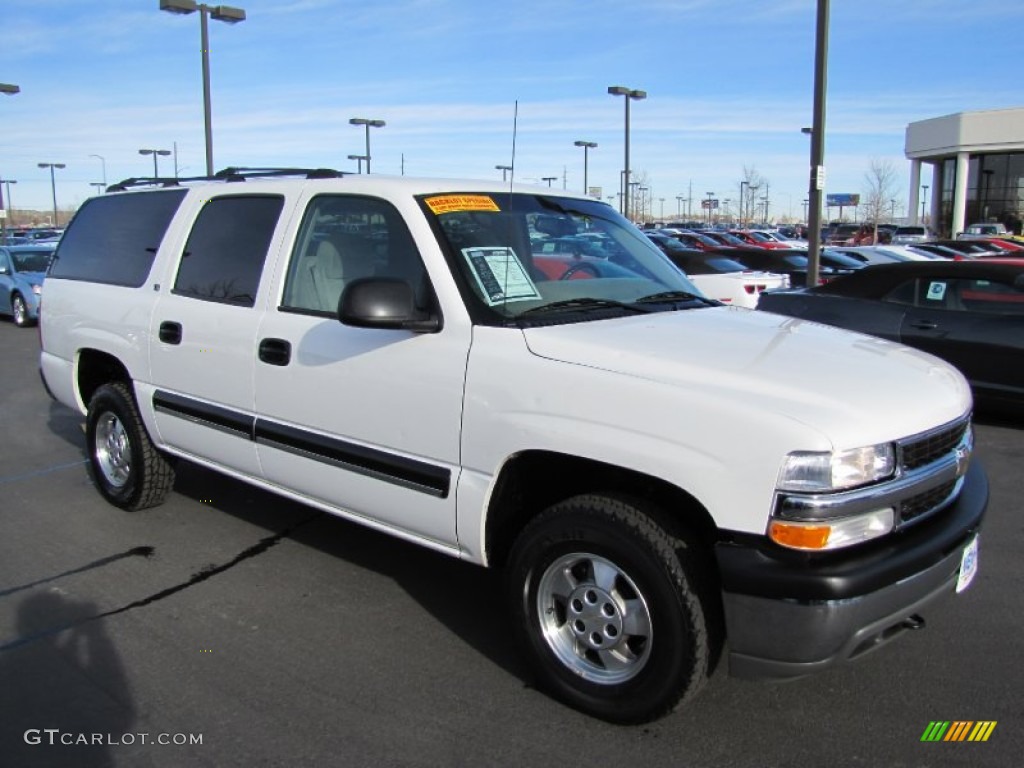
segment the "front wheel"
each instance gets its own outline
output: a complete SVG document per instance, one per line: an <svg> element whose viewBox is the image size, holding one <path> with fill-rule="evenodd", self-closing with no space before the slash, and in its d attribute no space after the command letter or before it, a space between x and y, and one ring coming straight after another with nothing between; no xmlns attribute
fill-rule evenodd
<svg viewBox="0 0 1024 768"><path fill-rule="evenodd" d="M151 441L143 423L130 386L123 382L112 382L98 387L89 403L86 425L86 437L91 473L99 491L111 503L130 512L161 504L174 484L174 468L169 459L159 452Z"/></svg>
<svg viewBox="0 0 1024 768"><path fill-rule="evenodd" d="M658 718L699 691L708 677L710 647L702 602L697 590L698 574L689 572L698 558L686 556L691 543L671 536L656 524L645 503L612 496L582 495L558 503L527 524L512 548L507 575L507 589L518 632L529 654L540 685L557 698L582 711L612 722L635 723Z"/></svg>
<svg viewBox="0 0 1024 768"><path fill-rule="evenodd" d="M28 308L24 299L20 294L15 293L12 297L11 304L12 315L14 324L19 327L28 327L31 323Z"/></svg>

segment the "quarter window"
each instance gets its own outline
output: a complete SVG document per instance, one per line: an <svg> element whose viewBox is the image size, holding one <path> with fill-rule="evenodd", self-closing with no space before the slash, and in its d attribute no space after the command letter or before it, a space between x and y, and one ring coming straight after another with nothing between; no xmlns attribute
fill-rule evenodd
<svg viewBox="0 0 1024 768"><path fill-rule="evenodd" d="M283 197L250 195L213 198L206 203L197 218L182 255L173 293L194 298L251 307L254 303L271 239L283 207Z"/></svg>
<svg viewBox="0 0 1024 768"><path fill-rule="evenodd" d="M165 232L187 191L183 189L154 192L114 194L92 198L84 203L70 224L59 245L49 273L49 277L88 281L139 288L146 281Z"/></svg>

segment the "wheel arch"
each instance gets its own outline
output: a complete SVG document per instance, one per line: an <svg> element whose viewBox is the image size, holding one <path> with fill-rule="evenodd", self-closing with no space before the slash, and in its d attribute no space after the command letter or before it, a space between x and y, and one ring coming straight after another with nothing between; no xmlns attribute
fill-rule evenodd
<svg viewBox="0 0 1024 768"><path fill-rule="evenodd" d="M495 483L488 507L484 537L487 562L498 569L504 565L516 536L531 519L561 500L583 493L605 493L644 499L658 510L656 522L670 534L697 541L706 555L713 557L713 546L718 537L718 530L707 508L687 491L660 478L631 469L587 458L543 450L520 452L505 463Z"/></svg>
<svg viewBox="0 0 1024 768"><path fill-rule="evenodd" d="M120 381L132 386L132 378L126 366L115 356L103 351L89 348L78 350L76 369L76 392L84 411L88 408L89 403L96 390L105 383Z"/></svg>

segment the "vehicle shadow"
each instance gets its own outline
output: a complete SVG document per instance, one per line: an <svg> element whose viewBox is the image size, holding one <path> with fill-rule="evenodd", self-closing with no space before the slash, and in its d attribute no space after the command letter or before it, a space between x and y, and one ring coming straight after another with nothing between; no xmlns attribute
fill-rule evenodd
<svg viewBox="0 0 1024 768"><path fill-rule="evenodd" d="M116 764L108 742L132 731L137 715L129 682L117 651L106 632L103 621L95 618L99 610L93 602L71 600L55 591L39 589L23 599L16 611L16 637L0 637L0 732L3 741L1 764L26 768L33 766L87 766L100 768Z"/></svg>
<svg viewBox="0 0 1024 768"><path fill-rule="evenodd" d="M530 679L513 640L510 621L504 610L500 579L494 571L459 560L300 504L188 462L179 462L175 492L273 532L291 529L289 539L392 580L429 613L469 646L496 665L525 683Z"/></svg>
<svg viewBox="0 0 1024 768"><path fill-rule="evenodd" d="M86 458L84 433L84 417L76 411L50 399L48 406L47 419L47 425L49 432L77 449L81 453L82 458Z"/></svg>

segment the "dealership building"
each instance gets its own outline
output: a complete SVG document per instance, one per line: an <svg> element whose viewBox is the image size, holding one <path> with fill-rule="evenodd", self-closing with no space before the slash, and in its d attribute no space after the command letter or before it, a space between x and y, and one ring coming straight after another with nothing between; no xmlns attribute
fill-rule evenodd
<svg viewBox="0 0 1024 768"><path fill-rule="evenodd" d="M906 129L905 154L911 163L908 215L913 223L922 222L941 235L954 235L972 223L998 221L1020 234L1024 210L1024 108L958 113L911 123ZM930 165L930 172L921 173L923 164Z"/></svg>

